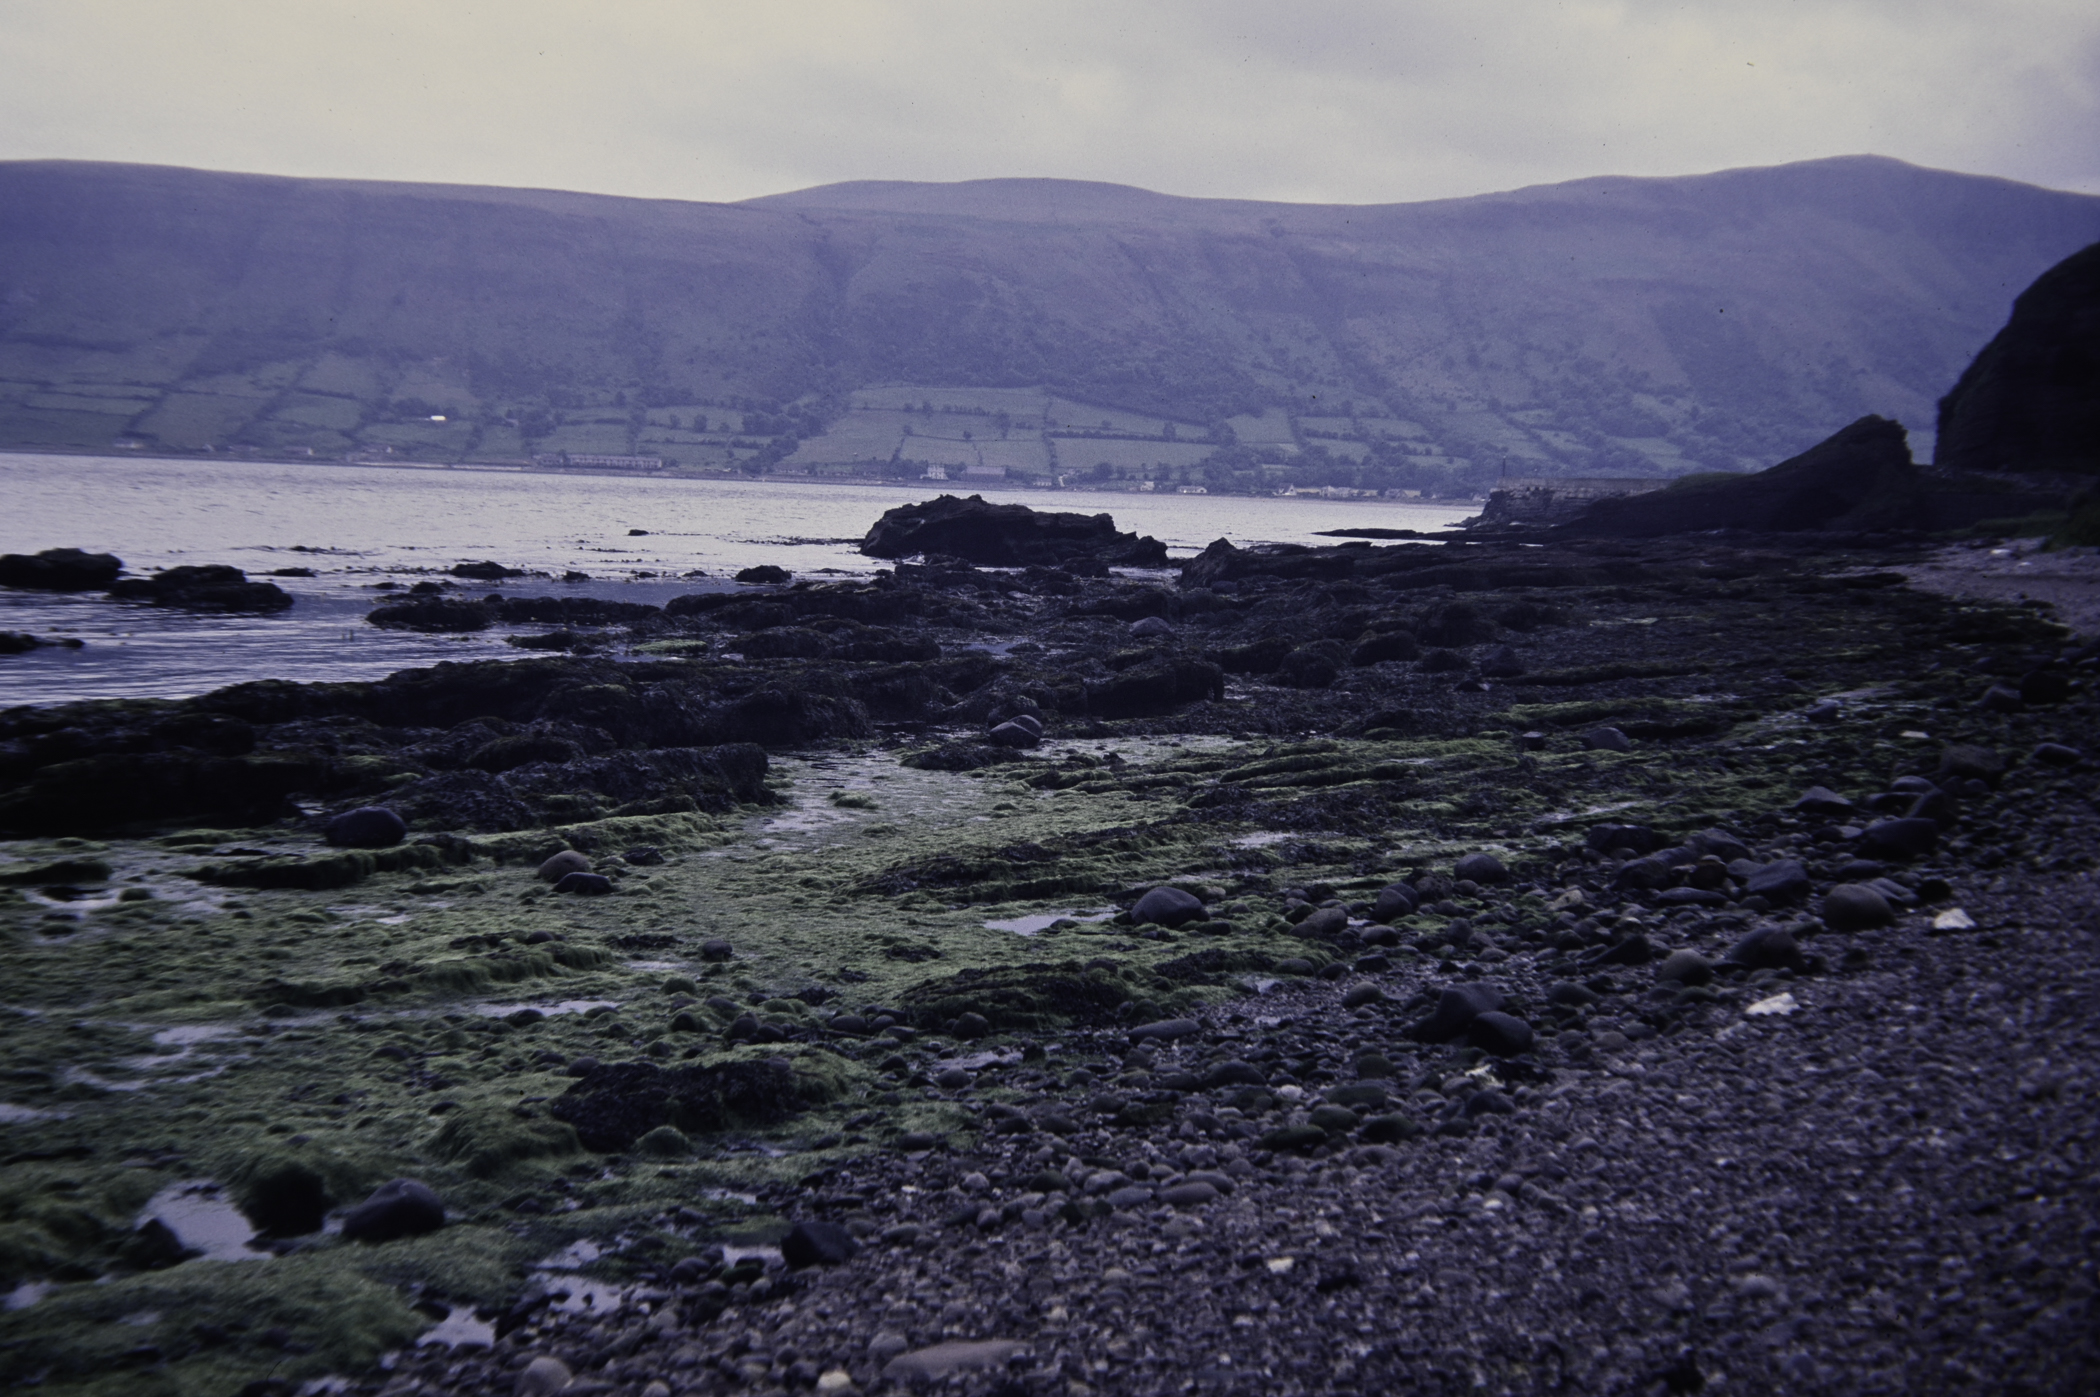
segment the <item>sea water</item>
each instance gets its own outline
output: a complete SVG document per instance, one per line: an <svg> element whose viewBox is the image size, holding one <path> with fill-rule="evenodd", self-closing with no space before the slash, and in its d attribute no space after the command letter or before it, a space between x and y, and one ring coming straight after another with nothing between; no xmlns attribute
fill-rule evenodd
<svg viewBox="0 0 2100 1397"><path fill-rule="evenodd" d="M1472 513L1472 508L1407 502L1009 489L914 481L910 486L705 480L461 469L65 456L0 455L0 553L70 547L117 554L133 574L184 564L230 563L259 578L281 568L310 567L315 577L269 578L297 599L292 610L265 616L195 615L87 594L60 595L0 589L0 629L85 641L80 650L46 649L0 658L0 707L106 697L182 697L265 676L300 681L368 679L436 661L525 657L505 635L547 627L499 627L469 636L424 636L368 626L364 615L397 592L376 587L444 576L455 563L486 560L550 575L461 584L457 595L584 596L659 604L687 592L733 589L735 571L766 562L814 578L866 576L891 564L861 555L855 546L884 510L949 491L1044 509L1113 514L1117 528L1157 537L1182 558L1214 541L1322 542L1320 530L1376 527L1437 531ZM556 581L568 570L590 574L590 582Z"/></svg>

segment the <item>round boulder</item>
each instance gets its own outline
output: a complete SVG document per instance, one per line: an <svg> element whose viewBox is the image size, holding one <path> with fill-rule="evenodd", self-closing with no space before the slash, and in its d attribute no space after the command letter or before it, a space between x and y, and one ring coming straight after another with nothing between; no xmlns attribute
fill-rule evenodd
<svg viewBox="0 0 2100 1397"><path fill-rule="evenodd" d="M1142 895L1130 911L1133 924L1151 923L1172 928L1203 918L1205 910L1201 901L1188 892L1169 886L1157 886Z"/></svg>
<svg viewBox="0 0 2100 1397"><path fill-rule="evenodd" d="M782 1257L789 1267L797 1270L817 1265L832 1266L851 1260L858 1250L858 1244L848 1229L837 1223L819 1220L798 1222L781 1243Z"/></svg>
<svg viewBox="0 0 2100 1397"><path fill-rule="evenodd" d="M1476 853L1461 858L1455 866L1455 876L1460 880L1468 880L1481 885L1498 884L1508 880L1509 874L1504 865L1493 855L1485 853Z"/></svg>
<svg viewBox="0 0 2100 1397"><path fill-rule="evenodd" d="M392 810L382 807L363 807L336 815L328 821L324 829L324 839L332 846L352 848L385 848L399 844L406 836L407 826L404 820Z"/></svg>
<svg viewBox="0 0 2100 1397"><path fill-rule="evenodd" d="M378 1243L435 1232L446 1224L445 1209L437 1194L420 1180L400 1178L381 1185L365 1201L349 1211L344 1218L342 1234L348 1240Z"/></svg>
<svg viewBox="0 0 2100 1397"><path fill-rule="evenodd" d="M1135 638L1151 639L1171 637L1175 632L1174 626L1162 617L1149 616L1131 623L1128 629L1130 635Z"/></svg>
<svg viewBox="0 0 2100 1397"><path fill-rule="evenodd" d="M574 850L564 850L555 854L542 863L537 871L537 878L552 883L557 883L570 873L590 873L592 865L586 856Z"/></svg>
<svg viewBox="0 0 2100 1397"><path fill-rule="evenodd" d="M587 872L571 872L564 875L555 882L553 890L558 893L567 893L590 896L610 895L613 891L613 886L609 879L603 875Z"/></svg>
<svg viewBox="0 0 2100 1397"><path fill-rule="evenodd" d="M1708 983L1713 977L1713 967L1706 957L1694 950L1680 949L1666 957L1655 973L1658 982L1695 986Z"/></svg>
<svg viewBox="0 0 2100 1397"><path fill-rule="evenodd" d="M1886 925L1894 919L1893 909L1881 892L1865 884L1844 883L1836 885L1824 896L1821 906L1821 914L1826 924L1834 929L1844 931L1866 929Z"/></svg>
<svg viewBox="0 0 2100 1397"><path fill-rule="evenodd" d="M1469 1043L1496 1056L1509 1057L1530 1051L1535 1041L1534 1029L1524 1020L1499 1011L1490 1011L1478 1015L1468 1028Z"/></svg>
<svg viewBox="0 0 2100 1397"><path fill-rule="evenodd" d="M1388 924L1412 914L1419 905L1419 896L1411 885L1404 883L1394 883L1381 890L1374 904L1371 921Z"/></svg>
<svg viewBox="0 0 2100 1397"><path fill-rule="evenodd" d="M988 740L996 745L1017 749L1030 749L1040 744L1041 734L1016 721L1009 721L992 728L988 735Z"/></svg>

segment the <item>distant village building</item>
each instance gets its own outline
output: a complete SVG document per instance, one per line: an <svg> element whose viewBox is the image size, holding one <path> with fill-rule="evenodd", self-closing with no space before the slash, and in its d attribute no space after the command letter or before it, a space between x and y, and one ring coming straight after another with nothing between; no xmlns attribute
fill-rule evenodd
<svg viewBox="0 0 2100 1397"><path fill-rule="evenodd" d="M962 478L966 480L1004 480L1008 473L1005 466L974 464L963 467Z"/></svg>
<svg viewBox="0 0 2100 1397"><path fill-rule="evenodd" d="M546 467L621 470L660 470L667 464L663 457L575 453L561 452L535 455L532 459L535 466Z"/></svg>
<svg viewBox="0 0 2100 1397"><path fill-rule="evenodd" d="M1179 487L1177 493L1184 495L1208 495L1207 487L1197 485L1184 485Z"/></svg>
<svg viewBox="0 0 2100 1397"><path fill-rule="evenodd" d="M926 480L945 481L950 478L945 467L940 465L929 465L925 470L921 478Z"/></svg>

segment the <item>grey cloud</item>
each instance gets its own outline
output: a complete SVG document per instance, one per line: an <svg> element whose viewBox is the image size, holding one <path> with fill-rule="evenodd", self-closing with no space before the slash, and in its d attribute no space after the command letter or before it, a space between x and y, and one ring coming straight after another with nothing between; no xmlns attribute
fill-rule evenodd
<svg viewBox="0 0 2100 1397"><path fill-rule="evenodd" d="M772 3L450 3L206 0L166 7L96 0L20 0L0 7L0 157L123 159L302 174L552 186L662 197L731 199L835 180L1037 175L1113 180L1181 194L1371 202L1457 195L1600 173L1665 174L1864 151L2070 188L2100 188L2100 15L2087 0L1664 3L1660 0L1374 0L953 3L949 0L776 0Z"/></svg>

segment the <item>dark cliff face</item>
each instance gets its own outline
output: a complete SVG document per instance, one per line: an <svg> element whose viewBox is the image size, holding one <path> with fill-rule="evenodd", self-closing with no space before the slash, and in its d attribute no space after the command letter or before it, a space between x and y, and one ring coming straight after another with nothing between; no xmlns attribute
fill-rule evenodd
<svg viewBox="0 0 2100 1397"><path fill-rule="evenodd" d="M2054 266L2017 299L2009 322L1982 350L1940 404L1936 465L1953 470L2100 474L2100 242Z"/></svg>

